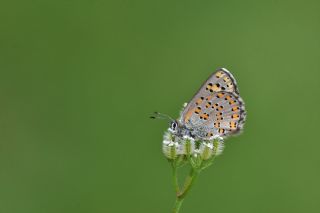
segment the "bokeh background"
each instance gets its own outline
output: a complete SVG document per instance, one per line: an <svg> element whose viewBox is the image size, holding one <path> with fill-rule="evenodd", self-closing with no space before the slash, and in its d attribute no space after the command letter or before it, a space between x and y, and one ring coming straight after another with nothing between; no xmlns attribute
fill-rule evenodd
<svg viewBox="0 0 320 213"><path fill-rule="evenodd" d="M171 169L161 152L162 136L167 127L167 122L150 120L148 115L156 110L177 117L184 102L188 101L206 78L218 67L225 67L232 71L238 82L241 94L246 103L248 115L244 133L240 136L228 139L224 154L217 159L214 165L202 173L191 193L186 199L181 213L208 212L231 213L235 212L256 213L282 212L301 213L320 212L320 144L319 140L320 98L320 2L315 0L295 1L236 1L139 1L121 0L117 1L85 0L25 1L13 0L0 2L0 207L0 213L87 213L148 212L159 213L170 212L174 202L174 193L171 181Z"/></svg>

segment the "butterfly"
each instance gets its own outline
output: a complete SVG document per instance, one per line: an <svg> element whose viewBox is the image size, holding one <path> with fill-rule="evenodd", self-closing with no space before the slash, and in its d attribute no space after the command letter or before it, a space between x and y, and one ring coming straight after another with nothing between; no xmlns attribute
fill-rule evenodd
<svg viewBox="0 0 320 213"><path fill-rule="evenodd" d="M180 117L176 120L171 119L169 130L176 136L181 138L187 136L197 140L209 140L215 137L221 137L223 138L240 132L243 128L246 118L246 114L244 102L240 96L238 87L235 79L231 73L225 68L221 68L216 70L204 83L193 97L190 102L186 104L180 115ZM158 115L162 116L159 112Z"/></svg>

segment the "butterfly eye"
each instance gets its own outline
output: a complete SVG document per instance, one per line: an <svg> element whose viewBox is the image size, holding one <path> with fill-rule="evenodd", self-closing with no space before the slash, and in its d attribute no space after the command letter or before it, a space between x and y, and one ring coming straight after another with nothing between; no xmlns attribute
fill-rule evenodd
<svg viewBox="0 0 320 213"><path fill-rule="evenodd" d="M176 130L177 126L178 126L176 122L172 122L171 124L171 128L174 132Z"/></svg>

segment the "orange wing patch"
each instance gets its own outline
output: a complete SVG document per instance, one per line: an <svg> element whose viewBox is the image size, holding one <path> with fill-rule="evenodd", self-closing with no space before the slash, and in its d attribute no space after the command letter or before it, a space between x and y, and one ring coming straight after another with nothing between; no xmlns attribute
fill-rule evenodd
<svg viewBox="0 0 320 213"><path fill-rule="evenodd" d="M185 116L184 122L187 123L189 122L190 118L192 115L194 111L195 110L189 110Z"/></svg>
<svg viewBox="0 0 320 213"><path fill-rule="evenodd" d="M220 111L225 107L221 106L220 106L215 110Z"/></svg>
<svg viewBox="0 0 320 213"><path fill-rule="evenodd" d="M199 105L203 102L204 98L205 97L201 97L196 101L196 105Z"/></svg>
<svg viewBox="0 0 320 213"><path fill-rule="evenodd" d="M239 119L239 114L234 114L230 117L233 119Z"/></svg>
<svg viewBox="0 0 320 213"><path fill-rule="evenodd" d="M212 99L213 97L212 96L208 96L206 99L207 101Z"/></svg>
<svg viewBox="0 0 320 213"><path fill-rule="evenodd" d="M226 84L229 89L232 89L234 86L230 77L224 77L223 80Z"/></svg>
<svg viewBox="0 0 320 213"><path fill-rule="evenodd" d="M207 102L205 106L207 108L209 108L210 107L212 103L211 102Z"/></svg>
<svg viewBox="0 0 320 213"><path fill-rule="evenodd" d="M212 137L214 134L211 132L210 132L205 135L208 137Z"/></svg>
<svg viewBox="0 0 320 213"><path fill-rule="evenodd" d="M239 107L237 106L236 106L232 108L232 111L236 112L239 111Z"/></svg>
<svg viewBox="0 0 320 213"><path fill-rule="evenodd" d="M191 117L193 113L200 114L201 110L201 107L197 107L194 109L192 109L188 111L186 115L184 120L186 124L187 123L188 123L190 119L190 117Z"/></svg>
<svg viewBox="0 0 320 213"><path fill-rule="evenodd" d="M224 87L220 87L222 86L218 83L214 84L210 83L208 83L206 87L206 90L208 90L212 93L213 92L218 92L222 90L226 90L225 89Z"/></svg>
<svg viewBox="0 0 320 213"><path fill-rule="evenodd" d="M236 122L232 121L230 123L230 129L235 130L236 128Z"/></svg>
<svg viewBox="0 0 320 213"><path fill-rule="evenodd" d="M229 101L230 106L231 105L234 104L236 101L232 99Z"/></svg>
<svg viewBox="0 0 320 213"><path fill-rule="evenodd" d="M226 74L224 72L220 71L219 71L215 74L216 78L220 78L224 76Z"/></svg>
<svg viewBox="0 0 320 213"><path fill-rule="evenodd" d="M221 128L217 130L219 131L218 132L221 134L223 134L225 131L225 129Z"/></svg>
<svg viewBox="0 0 320 213"><path fill-rule="evenodd" d="M200 115L200 119L207 120L209 118L209 114L205 113L204 113Z"/></svg>
<svg viewBox="0 0 320 213"><path fill-rule="evenodd" d="M224 93L219 93L215 96L218 98L222 98L224 95Z"/></svg>

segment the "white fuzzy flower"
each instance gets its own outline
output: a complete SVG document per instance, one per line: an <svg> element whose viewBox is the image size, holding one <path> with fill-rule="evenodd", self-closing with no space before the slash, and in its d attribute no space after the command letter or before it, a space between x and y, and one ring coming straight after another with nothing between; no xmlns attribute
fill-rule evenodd
<svg viewBox="0 0 320 213"><path fill-rule="evenodd" d="M197 147L196 145L195 139L189 136L183 136L183 138L179 138L174 135L169 129L164 135L163 143L162 148L164 155L169 159L174 159L181 155L190 156L197 158L199 155L203 160L207 160L222 153L224 147L223 140L219 135L213 136L214 139L197 142L198 143Z"/></svg>
<svg viewBox="0 0 320 213"><path fill-rule="evenodd" d="M220 155L220 153L221 155L224 149L224 143L222 139L221 141L217 141L215 145L214 143L215 151L216 156Z"/></svg>
<svg viewBox="0 0 320 213"><path fill-rule="evenodd" d="M182 137L184 138L182 139L187 140L194 141L194 138L193 138L189 136L186 135Z"/></svg>

